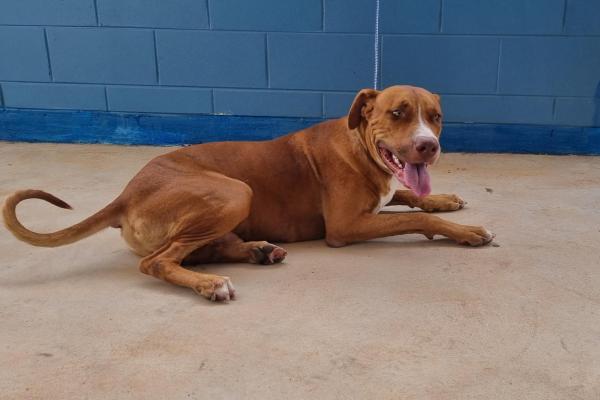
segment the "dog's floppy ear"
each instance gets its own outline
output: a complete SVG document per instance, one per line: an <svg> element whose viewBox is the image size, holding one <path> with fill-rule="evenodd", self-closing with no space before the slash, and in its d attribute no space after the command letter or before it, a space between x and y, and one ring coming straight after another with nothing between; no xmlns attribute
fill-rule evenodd
<svg viewBox="0 0 600 400"><path fill-rule="evenodd" d="M372 89L362 89L356 96L350 108L348 116L348 126L350 129L354 129L360 125L361 119L365 116L364 112L365 106L372 102L376 97L379 93L379 91Z"/></svg>

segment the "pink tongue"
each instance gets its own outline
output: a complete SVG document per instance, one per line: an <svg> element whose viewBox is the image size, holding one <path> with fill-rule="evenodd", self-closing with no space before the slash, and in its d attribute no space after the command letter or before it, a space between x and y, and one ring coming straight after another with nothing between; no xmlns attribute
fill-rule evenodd
<svg viewBox="0 0 600 400"><path fill-rule="evenodd" d="M404 172L405 182L414 193L420 197L427 196L431 192L430 179L426 166L423 163L419 164L414 164L406 163L404 168Z"/></svg>

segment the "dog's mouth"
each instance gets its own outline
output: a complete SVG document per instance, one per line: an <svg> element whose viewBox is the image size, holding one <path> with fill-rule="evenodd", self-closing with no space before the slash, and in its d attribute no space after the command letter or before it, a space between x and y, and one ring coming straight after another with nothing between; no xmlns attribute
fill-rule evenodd
<svg viewBox="0 0 600 400"><path fill-rule="evenodd" d="M427 163L422 163L414 164L406 162L401 159L391 150L382 144L377 144L378 151L381 158L397 180L416 194L417 196L422 197L427 196L431 191L430 177L426 167L428 167Z"/></svg>

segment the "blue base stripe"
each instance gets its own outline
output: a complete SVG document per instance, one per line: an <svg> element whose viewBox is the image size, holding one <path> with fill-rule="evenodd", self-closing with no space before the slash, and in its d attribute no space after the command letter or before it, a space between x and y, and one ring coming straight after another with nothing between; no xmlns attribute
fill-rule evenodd
<svg viewBox="0 0 600 400"><path fill-rule="evenodd" d="M136 145L177 145L219 141L242 140L267 140L302 129L322 121L321 119L305 118L253 117L218 115L166 115L96 112L0 109L0 140L11 141L71 143L102 143ZM442 137L443 151L458 152L475 152L600 155L600 127L574 127L535 125L485 124L460 124L453 123L445 125Z"/></svg>

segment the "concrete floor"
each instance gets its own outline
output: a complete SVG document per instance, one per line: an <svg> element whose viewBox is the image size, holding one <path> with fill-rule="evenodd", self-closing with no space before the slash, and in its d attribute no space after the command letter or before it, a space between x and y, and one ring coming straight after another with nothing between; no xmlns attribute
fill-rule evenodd
<svg viewBox="0 0 600 400"><path fill-rule="evenodd" d="M228 304L213 304L188 291L138 273L136 256L129 252L114 229L67 247L52 249L34 248L17 241L2 227L0 235L0 398L5 399L244 399L370 398L388 399L600 399L600 158L447 154L433 171L433 191L459 193L468 203L467 209L443 215L453 221L483 225L497 234L496 247L465 248L443 240L428 241L416 235L383 239L339 249L327 248L322 241L290 244L288 260L279 266L220 265L201 268L233 278L239 299ZM75 211L65 211L32 199L19 206L19 215L27 226L41 231L62 228L92 213L114 198L134 173L151 157L166 152L166 148L0 143L0 198L22 187L46 189L73 204Z"/></svg>

